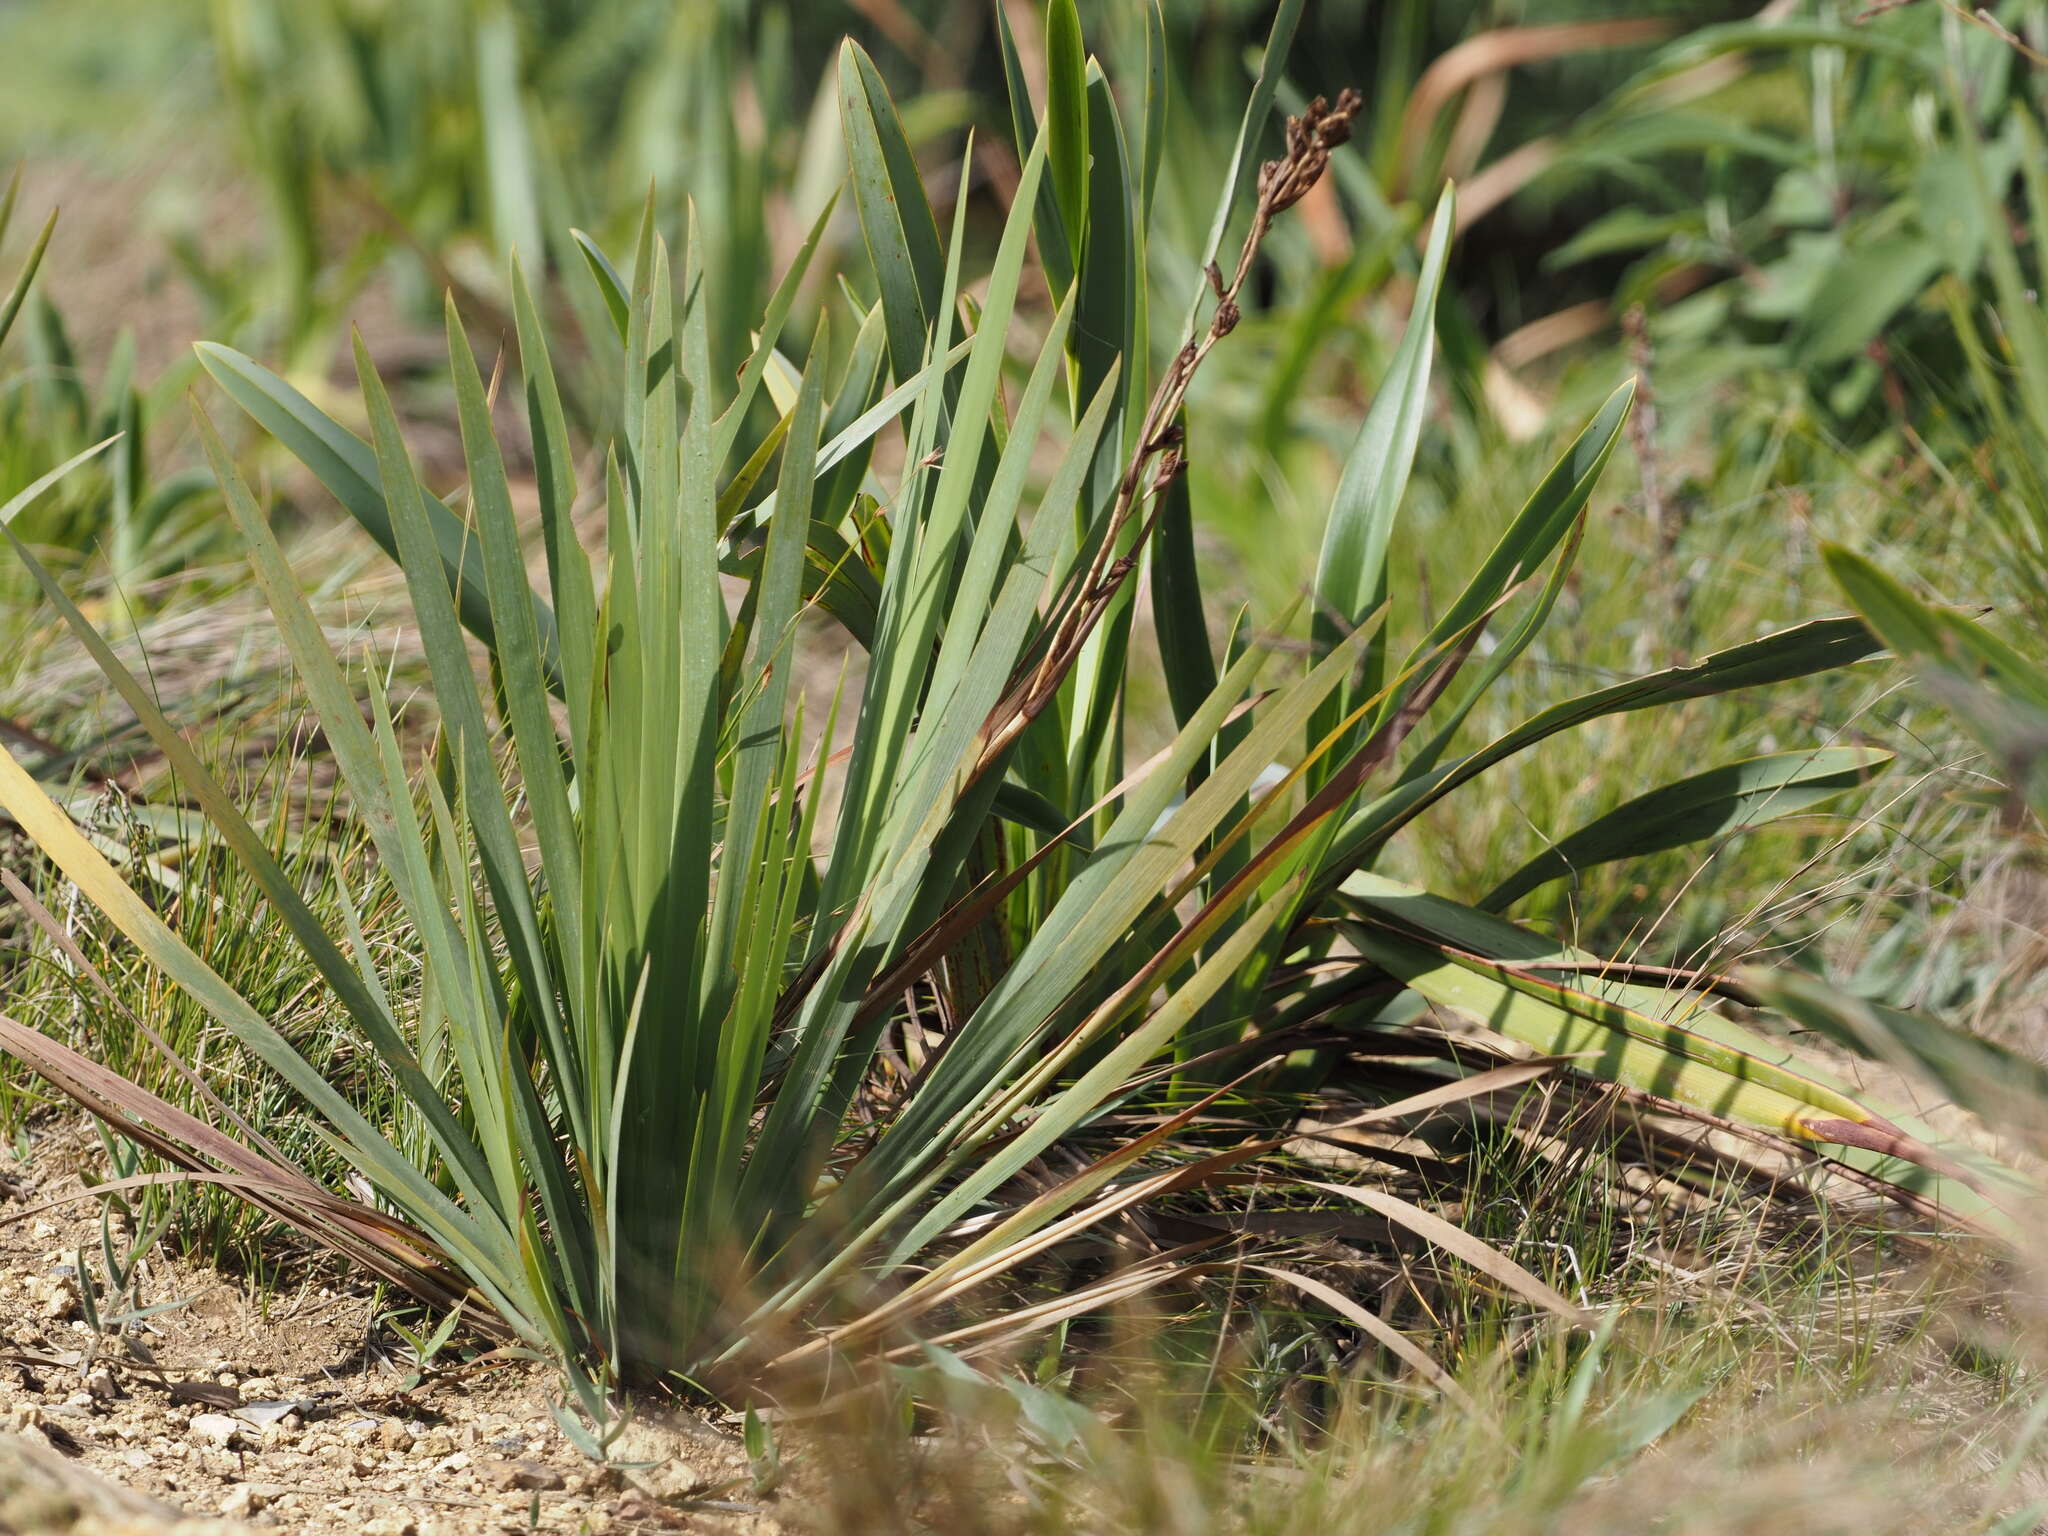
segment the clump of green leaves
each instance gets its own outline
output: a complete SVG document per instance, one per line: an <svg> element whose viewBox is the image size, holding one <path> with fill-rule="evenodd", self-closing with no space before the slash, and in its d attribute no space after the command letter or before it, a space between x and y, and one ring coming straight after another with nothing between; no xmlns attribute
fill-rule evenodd
<svg viewBox="0 0 2048 1536"><path fill-rule="evenodd" d="M367 444L247 357L201 349L221 388L308 466L400 564L430 672L441 737L427 772L413 770L376 667L356 678L316 622L262 509L203 416L200 430L254 572L424 958L418 987L398 997L351 915L331 935L228 794L24 545L16 548L276 908L423 1128L413 1146L322 1077L269 1019L180 941L11 758L0 756L0 804L128 937L290 1087L377 1202L336 1197L220 1105L201 1115L125 1084L70 1048L5 1025L0 1042L151 1150L230 1186L434 1305L455 1306L562 1365L593 1422L614 1387L679 1376L725 1383L819 1367L845 1351L911 1352L924 1331L969 1354L1145 1291L1180 1272L1176 1255L1121 1258L1056 1299L971 1318L960 1302L1143 1200L1229 1180L1286 1136L1178 1150L1222 1087L1264 1073L1275 1117L1309 1091L1348 1095L1358 1120L1396 1118L1570 1067L1829 1151L1952 1205L1977 1198L1924 1165L1924 1137L1710 1008L1693 980L1647 979L1371 872L1392 837L1500 761L1582 721L1808 674L1870 651L1855 620L1814 623L1564 701L1498 738L1456 751L1471 709L1549 617L1631 396L1616 390L1424 633L1399 645L1390 537L1422 426L1452 203L1439 207L1408 332L1361 430L1328 520L1309 661L1243 637L1216 652L1192 557L1181 402L1201 361L1235 329L1262 238L1343 147L1356 98L1310 104L1263 166L1255 153L1301 4L1280 7L1180 345L1147 388L1142 210L1165 119L1148 96L1137 150L1067 0L1054 6L1047 122L1013 93L1024 174L977 304L962 304L965 186L944 239L885 88L857 47L843 50L838 83L851 190L880 297L855 309L842 363L826 321L794 363L782 333L817 235L776 289L736 379L713 351L702 218L691 212L676 273L649 204L628 270L587 249L623 353L621 431L579 460L538 308L516 276L512 301L548 591L532 589L491 395L452 300L447 343L467 484L445 501L422 483L373 360L357 345ZM1872 765L1829 759L1689 779L1626 828L1597 825L1568 845L1576 859L1621 857L1752 822L1781 791L1803 806ZM1453 1052L1419 1099L1343 1072L1345 1039L1396 1048L1423 1028L1424 1003L1469 1014L1544 1058L1470 1075ZM1128 644L1148 559L1175 723L1168 747L1136 768L1126 755ZM1411 1202L1363 1185L1327 1185L1551 1309L1579 1315L1548 1283ZM820 614L864 652L864 680L813 732L793 691L800 623ZM1034 232L1053 317L1006 396ZM1137 1134L1103 1130L1134 1099L1164 1112ZM889 484L872 447L898 421L905 451ZM775 426L735 464L765 384ZM1374 1335L1442 1385L1423 1352L1382 1323ZM575 517L603 505L603 551L586 554ZM1511 879L1507 895L1570 871L1571 859ZM1237 209L1245 232L1230 270L1219 260Z"/></svg>

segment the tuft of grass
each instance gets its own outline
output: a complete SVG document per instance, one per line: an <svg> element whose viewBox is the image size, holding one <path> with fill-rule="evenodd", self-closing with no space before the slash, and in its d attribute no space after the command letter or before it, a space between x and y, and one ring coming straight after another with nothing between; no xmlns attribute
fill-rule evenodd
<svg viewBox="0 0 2048 1536"><path fill-rule="evenodd" d="M1868 1236L1791 1216L1782 1206L1729 1186L1683 1215L1635 1225L1614 1215L1615 1145L1582 1127L1574 1170L1530 1167L1508 1138L1470 1162L1468 1197L1499 1205L1502 1178L1535 1175L1555 1202L1540 1218L1548 1238L1578 1255L1608 1318L1590 1337L1535 1333L1494 1298L1454 1284L1431 1294L1438 1322L1455 1335L1460 1401L1418 1395L1383 1379L1384 1356L1248 1282L1219 1297L1160 1298L1046 1358L976 1375L937 1355L781 1428L783 1467L805 1530L938 1529L993 1533L1183 1530L1283 1535L1319 1530L1366 1535L1492 1531L2014 1530L2038 1516L2037 1396L2022 1371L1982 1367L1955 1340L1990 1276L1902 1239L1876 1248ZM1066 1389L1058 1410L1042 1398L1047 1382Z"/></svg>

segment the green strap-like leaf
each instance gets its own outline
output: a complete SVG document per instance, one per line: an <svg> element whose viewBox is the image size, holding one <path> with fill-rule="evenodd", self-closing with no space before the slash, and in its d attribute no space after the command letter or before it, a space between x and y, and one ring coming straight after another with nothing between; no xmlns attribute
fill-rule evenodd
<svg viewBox="0 0 2048 1536"><path fill-rule="evenodd" d="M1011 114L1013 145L1020 159L1029 145L1037 141L1041 131L1006 6L995 6L998 42ZM1056 299L1066 294L1074 278L1074 259L1054 185L1049 178L1040 185L1035 216L1040 260L1049 289Z"/></svg>
<svg viewBox="0 0 2048 1536"><path fill-rule="evenodd" d="M1937 1204L1962 1218L1992 1226L2009 1226L2005 1198L2018 1186L2010 1173L1958 1147L1921 1119L1890 1107L1878 1115L1854 1088L1792 1048L1708 1009L1696 991L1604 979L1599 958L1475 910L1378 875L1359 873L1347 880L1343 900L1367 920L1342 926L1397 976L1424 978L1417 991L1539 1049L1566 1048L1581 1055L1573 1069L1689 1103L1803 1140L1830 1142L1828 1156ZM1966 1165L1969 1183L1951 1171Z"/></svg>
<svg viewBox="0 0 2048 1536"><path fill-rule="evenodd" d="M545 334L522 272L516 262L513 269L514 312L526 399L551 596L562 633L570 639L560 649L560 668L575 754L580 759L587 747L585 731L591 711L597 640L597 602L589 557L581 545L574 518L576 483L573 450Z"/></svg>
<svg viewBox="0 0 2048 1536"><path fill-rule="evenodd" d="M1151 546L1153 617L1170 706L1176 725L1182 727L1216 687L1216 660L1209 635L1196 552L1189 476L1177 475L1167 489L1157 532Z"/></svg>
<svg viewBox="0 0 2048 1536"><path fill-rule="evenodd" d="M1441 644L1483 619L1511 589L1534 576L1567 538L1619 442L1634 399L1635 385L1632 379L1615 389L1520 509L1470 581L1435 624L1420 650Z"/></svg>
<svg viewBox="0 0 2048 1536"><path fill-rule="evenodd" d="M1873 634L1913 670L1924 688L1953 713L2004 768L2038 816L2048 817L2048 762L2039 749L2048 728L2048 672L1966 615L1926 604L1866 558L1837 546L1823 547L1823 562Z"/></svg>
<svg viewBox="0 0 2048 1536"><path fill-rule="evenodd" d="M1551 706L1475 753L1407 781L1351 814L1333 845L1321 885L1331 889L1398 830L1445 795L1505 759L1550 736L1593 719L1778 682L1840 667L1872 654L1878 647L1859 620L1840 618L1813 621L1718 652L1698 661L1623 681Z"/></svg>
<svg viewBox="0 0 2048 1536"><path fill-rule="evenodd" d="M926 339L944 287L944 257L936 221L892 101L873 61L850 39L841 46L839 65L842 121L850 165L855 206L881 290L896 378L910 379L923 365Z"/></svg>
<svg viewBox="0 0 2048 1536"><path fill-rule="evenodd" d="M807 370L786 441L779 487L783 515L770 522L755 589L759 593L741 693L750 698L740 722L727 815L727 836L720 858L721 876L715 896L709 951L716 964L726 955L741 917L736 902L742 878L756 866L754 842L782 752L785 705L794 658L794 626L799 613L822 404L822 368ZM825 326L822 320L814 356L822 355Z"/></svg>
<svg viewBox="0 0 2048 1536"><path fill-rule="evenodd" d="M280 377L240 353L214 343L202 342L195 347L203 366L235 403L304 464L390 557L399 559L398 542L374 451ZM420 500L463 626L490 648L496 640L481 552L472 533L432 494L420 486ZM530 595L550 689L560 691L554 610L536 594Z"/></svg>
<svg viewBox="0 0 2048 1536"><path fill-rule="evenodd" d="M431 571L437 553L427 506L439 506L418 484L393 406L359 335L355 347L358 375L372 425L382 483L400 487L389 508L422 648L426 653L464 817L491 892L512 963L532 1009L546 1027L550 1048L570 1092L578 1087L555 990L547 941L493 755L493 738L450 594ZM530 691L535 705L544 699L535 634L506 635L506 653L523 672L507 675L508 691ZM472 385L470 436L481 429L480 453L495 450L482 397L482 385L472 369L469 379L458 378L458 389ZM515 543L495 553L500 569L492 582L531 595ZM494 525L510 522L509 489L491 484L487 465L479 463L487 478L475 488L483 498L503 497L506 505L489 516ZM529 717L530 729L548 729L544 707ZM444 836L444 846L463 847L452 832ZM487 549L479 548L479 561L494 558ZM546 793L542 786L529 786L529 793ZM558 787L562 775L550 766Z"/></svg>
<svg viewBox="0 0 2048 1536"><path fill-rule="evenodd" d="M1276 11L1247 103L1198 267L1205 268L1217 259L1235 205L1250 182L1257 160L1257 143L1269 113L1284 70L1285 61L1302 13L1304 0L1282 0ZM1200 289L1191 298L1183 331L1192 334L1202 300Z"/></svg>
<svg viewBox="0 0 2048 1536"><path fill-rule="evenodd" d="M1386 603L1388 595L1388 548L1413 463L1427 409L1437 303L1455 221L1455 193L1447 186L1439 202L1406 328L1346 460L1328 516L1315 579L1314 640L1324 647ZM1379 692L1385 669L1383 648L1369 648L1359 677L1327 704L1313 727L1319 737L1360 698Z"/></svg>
<svg viewBox="0 0 2048 1536"><path fill-rule="evenodd" d="M581 995L583 860L548 696L516 514L483 383L451 296L444 313L459 423L498 640L497 657L524 793L553 907L568 996ZM583 1093L577 1062L564 1034L555 1044L577 1144L589 1145L590 1127L582 1123ZM543 1018L555 1018L551 996L535 1000Z"/></svg>
<svg viewBox="0 0 2048 1536"><path fill-rule="evenodd" d="M2001 1044L1917 1013L1885 1006L1814 977L1791 972L1750 969L1741 978L1767 1006L1860 1056L1892 1063L1924 1075L1963 1106L2000 1120L2019 1104L2033 1106L2048 1100L2048 1067Z"/></svg>
<svg viewBox="0 0 2048 1536"><path fill-rule="evenodd" d="M1068 242L1068 254L1076 270L1081 267L1089 209L1088 193L1090 145L1086 50L1075 0L1050 0L1046 13L1045 48L1047 75L1046 98L1046 135L1050 142L1050 180Z"/></svg>
<svg viewBox="0 0 2048 1536"><path fill-rule="evenodd" d="M786 272L778 283L761 320L754 349L743 366L734 398L716 422L711 452L714 468L721 471L744 422L746 412L752 403L797 295L836 207L839 192L835 189L816 219Z"/></svg>
<svg viewBox="0 0 2048 1536"><path fill-rule="evenodd" d="M1676 848L1801 813L1864 784L1892 760L1892 754L1875 748L1844 747L1772 754L1723 765L1661 787L1628 802L1560 840L1503 880L1478 904L1483 910L1498 911L1545 883L1606 863Z"/></svg>
<svg viewBox="0 0 2048 1536"><path fill-rule="evenodd" d="M1140 153L1141 169L1139 188L1139 228L1149 230L1158 176L1165 156L1168 106L1167 48L1161 0L1147 0L1145 7L1145 82Z"/></svg>
<svg viewBox="0 0 2048 1536"><path fill-rule="evenodd" d="M0 344L4 342L18 316L45 253L57 220L57 214L54 209L47 218L4 301L0 301ZM8 195L8 208L11 213L15 190L11 184Z"/></svg>
<svg viewBox="0 0 2048 1536"><path fill-rule="evenodd" d="M1574 1070L1628 1085L1745 1124L1802 1140L1842 1141L1831 1121L1877 1127L1888 1123L1848 1097L1818 1083L1667 1022L1552 980L1368 924L1345 924L1344 931L1362 955L1439 1006L1455 1009L1550 1056L1571 1058Z"/></svg>
<svg viewBox="0 0 2048 1536"><path fill-rule="evenodd" d="M589 235L580 230L572 230L571 235L602 298L621 344L627 340L631 311L630 288L602 250Z"/></svg>

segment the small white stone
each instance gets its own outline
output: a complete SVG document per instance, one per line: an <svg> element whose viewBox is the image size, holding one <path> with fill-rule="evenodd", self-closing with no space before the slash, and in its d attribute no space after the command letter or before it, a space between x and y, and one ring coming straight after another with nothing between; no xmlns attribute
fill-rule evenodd
<svg viewBox="0 0 2048 1536"><path fill-rule="evenodd" d="M33 1296L38 1315L48 1320L62 1320L70 1317L78 1307L79 1293L75 1279L67 1275L45 1277L37 1284Z"/></svg>
<svg viewBox="0 0 2048 1536"><path fill-rule="evenodd" d="M221 1499L218 1507L221 1515L227 1519L246 1520L264 1508L268 1502L267 1497L250 1484L236 1484L227 1489Z"/></svg>
<svg viewBox="0 0 2048 1536"><path fill-rule="evenodd" d="M192 1437L200 1442L224 1449L231 1447L241 1438L246 1427L241 1420L228 1415L208 1413L194 1416L189 1427Z"/></svg>

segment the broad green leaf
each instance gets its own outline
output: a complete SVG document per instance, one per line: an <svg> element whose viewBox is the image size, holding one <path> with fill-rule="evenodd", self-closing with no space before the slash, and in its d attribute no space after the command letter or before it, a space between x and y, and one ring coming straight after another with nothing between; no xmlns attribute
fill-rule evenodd
<svg viewBox="0 0 2048 1536"><path fill-rule="evenodd" d="M417 481L392 404L359 336L355 348L359 378L372 425L382 483L400 487L389 508L398 550L450 751L467 824L508 941L509 955L530 1005L546 1027L554 1066L571 1095L580 1090L551 972L549 948L493 755L493 741L451 595L431 567L439 555L428 513L431 499ZM507 673L507 690L531 692L529 727L552 734L545 710L545 679L540 669L537 632L506 638L506 656L523 671ZM507 584L529 604L532 598L515 541L509 549L485 547L478 558L501 567L489 580L502 594ZM474 388L465 438L466 449L482 430L477 452L495 450L473 365L469 379L458 378L458 389ZM484 503L503 497L505 505L488 515L493 523L510 524L509 490L490 483L488 465L484 484L472 486ZM530 795L546 794L546 785L528 785ZM546 769L560 786L560 770L551 763ZM459 846L453 836L444 836L444 845ZM458 368L466 344L455 349ZM557 859L569 856L558 846Z"/></svg>
<svg viewBox="0 0 2048 1536"><path fill-rule="evenodd" d="M484 386L451 294L444 313L461 434L496 637L496 659L501 672L520 775L547 885L555 897L552 905L569 996L581 995L583 954L582 859L558 740L549 703L546 673L509 481L494 431ZM580 1119L582 1092L573 1065L564 1068L572 1119ZM557 1053L574 1061L565 1035L557 1042ZM590 1127L576 1125L577 1141L588 1145ZM545 969L536 972L535 984L543 984ZM579 551L566 557L572 562L582 559Z"/></svg>
<svg viewBox="0 0 2048 1536"><path fill-rule="evenodd" d="M1424 646L1440 645L1483 619L1509 590L1532 577L1567 537L1617 445L1634 399L1635 386L1632 380L1615 389L1524 504L1473 577L1434 625Z"/></svg>
<svg viewBox="0 0 2048 1536"><path fill-rule="evenodd" d="M1176 725L1184 726L1217 685L1216 660L1209 635L1197 557L1189 477L1183 473L1168 486L1152 551L1152 611L1169 703Z"/></svg>
<svg viewBox="0 0 2048 1536"><path fill-rule="evenodd" d="M852 465L864 470L874 439L888 424L923 399L928 389L940 381L972 351L974 338L970 337L924 365L913 377L864 410L820 449L817 468L821 478ZM722 548L729 552L736 542L757 533L772 517L775 497L772 492L760 505L733 519L722 535ZM817 498L818 504L829 506L822 491ZM832 483L843 490L846 486L835 477ZM849 477L858 482L858 472Z"/></svg>
<svg viewBox="0 0 2048 1536"><path fill-rule="evenodd" d="M1888 1146L1898 1138L1889 1123L1843 1094L1684 1028L1545 977L1403 935L1388 927L1347 923L1345 933L1362 955L1435 1004L1465 1013L1495 1031L1552 1056L1571 1058L1574 1070L1623 1084L1797 1140Z"/></svg>
<svg viewBox="0 0 2048 1536"><path fill-rule="evenodd" d="M576 492L574 453L544 331L518 263L513 264L514 310L540 510L552 601L562 633L571 638L560 648L560 667L572 738L579 761L588 747L586 729L591 714L597 639L597 604L589 557L582 546L574 519Z"/></svg>
<svg viewBox="0 0 2048 1536"><path fill-rule="evenodd" d="M1054 181L1047 179L1040 184L1035 217L1040 260L1050 292L1057 298L1066 294L1073 280L1075 264ZM999 50L1003 65L1012 126L1012 142L1020 160L1041 132L1006 6L996 6L995 12Z"/></svg>
<svg viewBox="0 0 2048 1536"><path fill-rule="evenodd" d="M717 421L712 448L713 465L722 469L741 428L796 297L836 207L839 193L835 190L815 220L782 279L778 283L760 323L755 346L741 372L734 398Z"/></svg>
<svg viewBox="0 0 2048 1536"><path fill-rule="evenodd" d="M1139 185L1138 228L1149 231L1152 227L1152 212L1158 176L1165 157L1168 104L1167 42L1160 0L1147 0L1144 9L1145 31L1145 77L1140 154L1141 168Z"/></svg>
<svg viewBox="0 0 2048 1536"><path fill-rule="evenodd" d="M607 256L589 235L580 230L571 230L571 237L584 259L587 268L602 297L621 344L627 340L631 312L630 287L620 275Z"/></svg>
<svg viewBox="0 0 2048 1536"><path fill-rule="evenodd" d="M821 429L828 444L835 446L839 456L821 472L814 507L814 519L836 526L851 508L872 459L872 436L849 448L840 441L864 412L877 403L884 381L881 366L887 343L882 306L870 306L859 328L838 391Z"/></svg>
<svg viewBox="0 0 2048 1536"><path fill-rule="evenodd" d="M1496 642L1453 706L1440 713L1434 735L1402 764L1401 777L1405 780L1430 771L1450 747L1466 720L1491 688L1525 652L1547 624L1569 580L1584 533L1583 495L1573 495L1582 508L1537 597L1526 606L1513 628Z"/></svg>
<svg viewBox="0 0 2048 1536"><path fill-rule="evenodd" d="M1143 388L1142 368L1134 373L1142 282L1138 267L1140 236L1135 222L1134 187L1127 146L1116 102L1100 69L1091 63L1086 70L1083 105L1087 116L1091 158L1084 187L1087 215L1079 271L1079 305L1070 344L1079 369L1079 399L1089 399L1113 366L1122 361L1128 388ZM1106 502L1122 466L1125 436L1114 424L1101 452L1094 502Z"/></svg>
<svg viewBox="0 0 2048 1536"><path fill-rule="evenodd" d="M1837 363L1862 354L1904 307L1920 295L1945 263L1941 245L1917 234L1904 233L1867 241L1847 252L1821 284L1792 332L1794 357L1811 366Z"/></svg>
<svg viewBox="0 0 2048 1536"><path fill-rule="evenodd" d="M1124 360L1138 357L1140 240L1134 226L1133 191L1124 137L1115 102L1098 67L1088 65L1085 99L1093 154L1086 185L1090 205L1082 260L1075 287L1079 305L1070 338L1081 399L1089 398L1113 370L1122 368L1128 389L1134 382ZM1135 589L1126 583L1088 639L1071 672L1067 778L1093 800L1123 775L1119 735L1112 718L1122 707ZM1139 405L1120 400L1098 451L1088 488L1076 507L1076 537L1084 542L1098 513L1115 502ZM1119 531L1116 558L1131 557L1136 529Z"/></svg>
<svg viewBox="0 0 2048 1536"><path fill-rule="evenodd" d="M823 371L815 367L805 376L784 452L778 498L784 514L770 523L755 591L758 595L744 684L750 698L739 724L739 744L733 756L725 842L720 859L721 876L713 910L710 951L715 958L728 950L740 919L737 875L755 868L755 843L782 748L784 717L794 659L794 627L799 614L822 405ZM826 325L822 321L814 355L822 353Z"/></svg>

